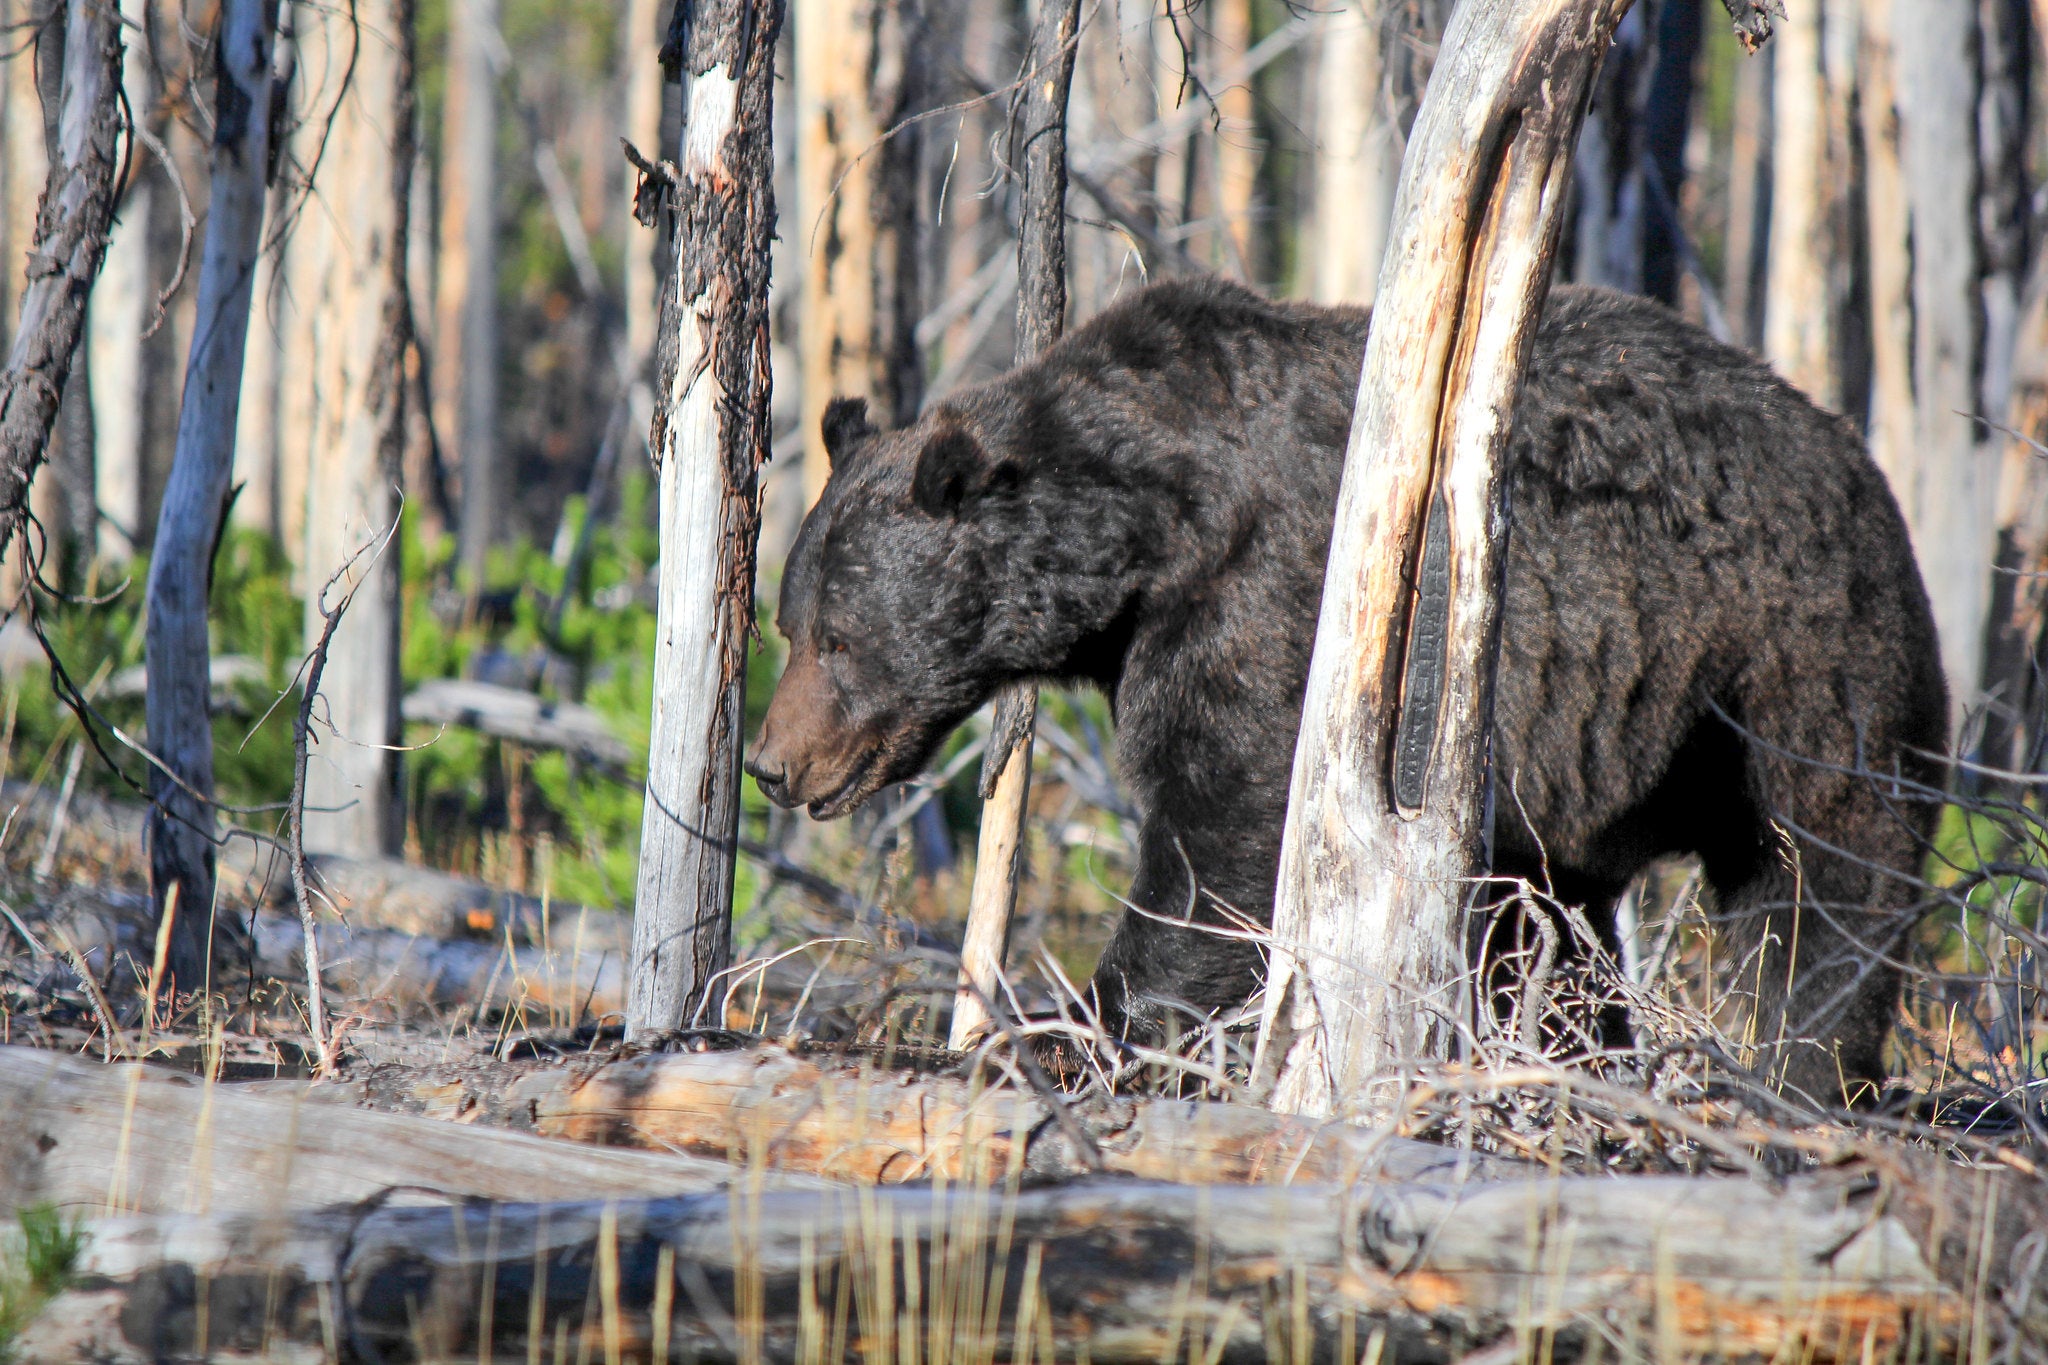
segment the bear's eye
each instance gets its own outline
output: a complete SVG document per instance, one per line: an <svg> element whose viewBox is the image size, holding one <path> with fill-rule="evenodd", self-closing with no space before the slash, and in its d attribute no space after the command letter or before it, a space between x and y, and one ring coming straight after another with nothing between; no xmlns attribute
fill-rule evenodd
<svg viewBox="0 0 2048 1365"><path fill-rule="evenodd" d="M830 654L844 654L847 649L846 641L836 634L830 634L825 637L824 643L825 651Z"/></svg>

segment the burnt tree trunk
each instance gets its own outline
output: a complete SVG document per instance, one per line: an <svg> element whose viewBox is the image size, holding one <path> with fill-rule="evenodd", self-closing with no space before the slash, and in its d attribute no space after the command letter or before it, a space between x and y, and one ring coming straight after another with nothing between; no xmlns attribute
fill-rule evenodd
<svg viewBox="0 0 2048 1365"><path fill-rule="evenodd" d="M65 51L54 144L26 261L6 261L5 268L27 270L4 374L0 374L0 549L5 549L24 528L32 479L46 454L67 381L85 331L87 298L102 264L118 192L120 164L122 45L118 10L93 0L71 0L65 15ZM11 80L27 79L26 70L10 73Z"/></svg>
<svg viewBox="0 0 2048 1365"><path fill-rule="evenodd" d="M206 983L213 923L215 862L208 614L212 562L228 497L245 343L266 199L274 0L228 0L220 23L217 108L207 224L200 265L196 323L186 370L173 468L162 503L148 581L146 717L150 742L162 765L151 769L153 803L148 828L152 896L160 915L177 895L166 990L200 990Z"/></svg>
<svg viewBox="0 0 2048 1365"><path fill-rule="evenodd" d="M1078 44L1079 0L1045 0L1033 29L1011 112L1010 168L1020 179L1016 361L1031 361L1061 336L1067 307L1065 198L1067 186L1066 111ZM1005 689L996 698L981 776L983 808L975 873L962 952L962 983L951 1024L950 1045L960 1048L988 1017L984 1003L995 993L1022 871L1037 688L1025 683Z"/></svg>
<svg viewBox="0 0 2048 1365"><path fill-rule="evenodd" d="M661 558L652 721L627 1013L628 1034L640 1037L705 1017L720 1023L721 977L730 956L730 912L737 842L746 649L753 622L754 559L759 525L756 476L769 447L769 244L775 228L771 126L774 51L783 10L777 0L719 0L694 6L680 4L660 58L685 89L681 166L673 184L644 183L640 194L660 205L675 252L675 273L664 287L659 382L651 445L659 464Z"/></svg>
<svg viewBox="0 0 2048 1365"><path fill-rule="evenodd" d="M1470 0L1453 14L1409 144L1353 422L1294 765L1275 907L1263 1064L1278 1064L1276 1108L1321 1113L1366 1100L1363 1083L1393 1067L1447 1057L1466 1017L1466 907L1474 873L1483 873L1488 749L1507 514L1502 455L1520 379L1548 283L1588 88L1628 0Z"/></svg>

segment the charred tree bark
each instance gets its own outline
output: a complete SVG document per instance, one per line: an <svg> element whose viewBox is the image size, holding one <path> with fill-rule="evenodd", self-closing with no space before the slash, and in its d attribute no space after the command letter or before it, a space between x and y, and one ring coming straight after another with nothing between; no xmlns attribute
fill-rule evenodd
<svg viewBox="0 0 2048 1365"><path fill-rule="evenodd" d="M266 197L274 0L229 0L223 10L218 48L218 94L209 209L199 275L197 321L186 371L173 470L162 502L148 582L146 715L150 742L162 765L150 771L153 802L148 829L152 898L160 915L176 894L166 992L202 990L207 980L213 929L215 862L208 613L213 558L228 497L245 341Z"/></svg>
<svg viewBox="0 0 2048 1365"><path fill-rule="evenodd" d="M1466 904L1474 872L1483 872L1488 746L1507 516L1501 450L1548 281L1587 90L1628 0L1473 0L1454 13L1409 145L1347 454L1295 761L1276 898L1264 1042L1265 1064L1279 1063L1275 1107L1322 1113L1363 1100L1366 1080L1404 1062L1447 1057L1466 1015Z"/></svg>
<svg viewBox="0 0 2048 1365"><path fill-rule="evenodd" d="M1016 360L1022 365L1036 357L1062 335L1067 307L1066 231L1067 109L1078 45L1080 0L1045 0L1031 34L1011 112L1010 168L1020 181ZM962 987L956 999L949 1041L957 1049L989 1018L984 1001L994 999L1022 872L1037 688L1026 683L1006 689L996 697L981 773L982 815L975 873L962 952Z"/></svg>
<svg viewBox="0 0 2048 1365"><path fill-rule="evenodd" d="M102 264L118 191L120 164L122 46L118 12L106 4L72 0L63 17L65 44L54 146L26 260L6 262L6 270L26 269L4 374L0 374L0 550L13 545L28 515L30 485L45 456L70 372L85 332L87 298ZM10 72L10 86L27 72Z"/></svg>
<svg viewBox="0 0 2048 1365"><path fill-rule="evenodd" d="M676 272L665 287L657 406L651 444L658 460L661 550L653 708L627 1015L629 1036L642 1036L702 1018L722 1023L721 975L730 958L731 900L737 843L746 649L753 622L754 559L759 525L757 473L769 447L769 245L775 226L771 132L773 61L782 10L777 0L719 0L678 7L661 60L684 87L684 146L676 181L642 183L644 201L661 205L676 255Z"/></svg>

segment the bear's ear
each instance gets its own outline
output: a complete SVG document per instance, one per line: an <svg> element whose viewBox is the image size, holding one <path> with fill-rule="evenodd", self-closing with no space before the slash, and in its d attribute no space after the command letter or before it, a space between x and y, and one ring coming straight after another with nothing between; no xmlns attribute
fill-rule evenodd
<svg viewBox="0 0 2048 1365"><path fill-rule="evenodd" d="M956 514L967 501L999 485L1008 486L1016 481L1017 469L1008 462L992 463L987 453L972 434L959 427L948 425L931 437L920 454L913 478L912 495L917 508L932 516L940 517Z"/></svg>
<svg viewBox="0 0 2048 1365"><path fill-rule="evenodd" d="M831 469L840 470L846 468L847 458L857 445L878 433L869 419L866 399L858 397L836 397L829 402L821 422L823 439Z"/></svg>

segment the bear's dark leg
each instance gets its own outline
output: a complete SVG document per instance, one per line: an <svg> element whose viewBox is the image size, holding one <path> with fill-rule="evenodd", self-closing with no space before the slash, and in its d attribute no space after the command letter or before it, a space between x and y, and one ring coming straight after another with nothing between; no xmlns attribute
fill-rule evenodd
<svg viewBox="0 0 2048 1365"><path fill-rule="evenodd" d="M1223 860L1210 832L1182 828L1171 832L1148 820L1127 906L1098 964L1089 990L1104 1027L1111 1035L1150 1045L1247 1000L1262 983L1264 966L1259 947L1246 936L1271 920L1271 885L1261 894L1253 878Z"/></svg>

